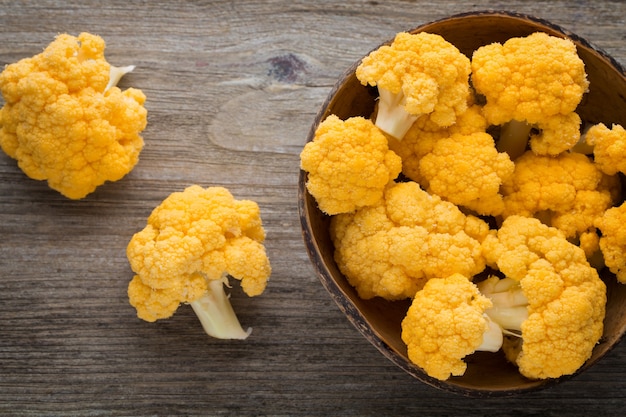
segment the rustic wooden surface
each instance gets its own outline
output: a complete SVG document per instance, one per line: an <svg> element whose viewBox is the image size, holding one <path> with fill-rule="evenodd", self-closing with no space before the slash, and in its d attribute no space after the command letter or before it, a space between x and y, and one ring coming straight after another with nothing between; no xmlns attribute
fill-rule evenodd
<svg viewBox="0 0 626 417"><path fill-rule="evenodd" d="M302 243L296 201L300 151L316 112L340 74L358 58L396 33L451 14L493 8L532 14L559 24L592 42L626 65L626 2L617 0L573 1L314 1L142 1L20 2L0 0L0 65L37 53L59 33L88 31L105 37L109 62L118 65L137 64L137 69L120 84L143 89L148 98L149 124L143 135L147 144L134 171L120 182L106 185L82 201L68 201L42 183L26 178L9 157L0 154L0 414L61 416L152 415L348 415L499 416L622 415L626 407L626 341L589 371L555 387L520 397L473 400L437 390L418 382L390 363L353 328L328 296L315 275ZM182 306L172 319L151 324L137 319L125 296L131 274L124 250L132 234L142 228L150 211L166 196L191 184L227 186L237 198L255 199L260 205L268 237L266 244L274 271L266 294L249 300L235 286L231 300L244 326L254 327L247 341L224 341L207 338L189 306Z"/></svg>

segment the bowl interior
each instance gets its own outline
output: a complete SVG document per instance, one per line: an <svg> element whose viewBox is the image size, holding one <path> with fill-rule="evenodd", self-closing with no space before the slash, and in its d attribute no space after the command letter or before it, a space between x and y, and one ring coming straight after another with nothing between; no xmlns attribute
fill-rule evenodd
<svg viewBox="0 0 626 417"><path fill-rule="evenodd" d="M301 172L299 182L299 205L304 239L311 259L322 283L340 308L360 332L390 360L416 378L435 387L469 396L498 396L511 395L547 387L569 377L537 381L527 379L520 374L515 367L506 361L503 354L476 353L464 359L469 364L465 375L440 381L430 377L408 360L406 347L402 341L400 324L410 302L390 302L380 299L362 300L338 269L333 257L334 248L328 233L330 219L319 210L314 199L306 190L306 173ZM478 47L494 42L503 42L512 37L526 36L537 31L572 39L577 46L580 57L585 62L590 88L577 110L584 121L592 123L604 122L608 127L614 122L626 127L626 78L620 65L607 55L584 40L550 23L532 17L502 12L480 12L455 16L416 28L412 32L428 32L441 35L469 57ZM342 119L354 116L369 116L373 110L376 93L373 89L362 86L354 74L358 61L345 74L332 91L319 113L310 131L308 141L312 140L316 128L328 115L335 114ZM617 284L614 276L605 271L601 274L607 285L608 295L604 334L600 342L594 349L592 356L578 372L588 368L612 348L622 337L626 330L626 285Z"/></svg>

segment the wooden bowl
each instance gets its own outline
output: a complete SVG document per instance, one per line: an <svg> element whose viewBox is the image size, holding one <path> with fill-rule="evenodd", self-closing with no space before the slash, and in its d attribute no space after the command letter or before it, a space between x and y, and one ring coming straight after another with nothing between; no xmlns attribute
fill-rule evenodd
<svg viewBox="0 0 626 417"><path fill-rule="evenodd" d="M428 376L424 371L409 361L406 347L401 338L401 323L410 302L391 302L380 299L362 300L338 269L333 257L334 248L329 236L329 218L319 210L314 199L306 190L306 173L301 171L299 179L299 208L304 240L311 260L323 285L352 324L387 358L420 381L443 390L474 397L508 396L537 390L552 386L573 376L542 380L530 380L522 376L514 366L506 361L503 354L483 353L479 352L464 358L469 367L463 376L441 381ZM503 42L512 37L526 36L539 30L551 35L570 38L577 46L580 57L585 63L591 87L577 110L585 122L611 124L616 122L626 127L626 79L623 68L612 58L583 39L553 24L530 16L496 11L488 11L457 15L420 26L410 32L427 32L441 35L469 57L480 46L494 42ZM354 116L371 116L376 93L373 89L362 86L355 76L355 70L360 61L350 67L337 83L319 112L307 138L312 141L317 126L331 113L342 119ZM607 285L608 299L603 337L593 351L591 358L578 370L577 374L592 366L618 343L626 331L626 285L616 283L616 277L604 270L601 275Z"/></svg>

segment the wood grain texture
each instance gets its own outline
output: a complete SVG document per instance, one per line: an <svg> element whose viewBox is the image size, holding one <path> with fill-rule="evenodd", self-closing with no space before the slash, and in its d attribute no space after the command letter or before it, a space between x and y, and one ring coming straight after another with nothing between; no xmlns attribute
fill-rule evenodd
<svg viewBox="0 0 626 417"><path fill-rule="evenodd" d="M385 359L345 318L316 278L302 242L297 205L298 155L317 111L341 73L360 57L397 32L461 12L488 9L504 9L540 16L575 32L626 64L625 2L617 1L397 1L149 1L15 2L0 0L0 65L39 53L57 33L95 32L106 38L108 60L115 65L135 64L138 68L122 80L120 87L139 87L146 93L149 125L144 132L146 146L137 167L123 180L103 186L82 201L68 201L43 183L27 179L10 158L0 154L0 415L92 416L125 415L353 415L500 416L621 415L626 407L626 345L622 343L591 370L559 386L521 397L473 400L441 392L416 381ZM182 306L172 319L150 324L137 319L126 298L126 286L132 274L124 252L131 235L142 228L151 209L170 193L192 184L227 186L237 198L255 199L260 205L268 237L266 244L274 271L266 294L249 300L235 285L231 299L243 325L255 329L246 342L208 339L189 307Z"/></svg>

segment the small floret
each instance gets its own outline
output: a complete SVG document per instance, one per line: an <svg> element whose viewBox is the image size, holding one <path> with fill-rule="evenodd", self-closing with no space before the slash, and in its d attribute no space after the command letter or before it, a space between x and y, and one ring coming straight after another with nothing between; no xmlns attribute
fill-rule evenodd
<svg viewBox="0 0 626 417"><path fill-rule="evenodd" d="M233 339L245 339L250 332L242 329L224 289L228 282L228 275L240 281L243 291L250 297L263 293L272 270L262 243L265 237L258 206L255 202L247 200L235 200L227 189L220 187L203 188L195 184L180 192L170 194L151 214L144 229L133 236L127 247L127 255L132 269L136 274L128 286L129 303L135 307L139 318L150 322L171 317L182 302L190 304L201 322L207 334L216 338Z"/></svg>
<svg viewBox="0 0 626 417"><path fill-rule="evenodd" d="M626 173L626 130L620 125L614 124L610 130L606 125L601 123L591 126L584 135L585 143L593 149L594 161L602 172L608 175L614 175L619 172Z"/></svg>
<svg viewBox="0 0 626 417"><path fill-rule="evenodd" d="M420 117L410 128L402 140L398 140L391 138L389 141L389 148L401 157L402 161L402 173L408 178L419 183L423 188L427 188L427 184L420 171L419 165L422 157L430 153L438 140L447 138L454 134L469 135L478 132L485 132L488 127L486 120L482 114L480 105L471 104L465 112L457 115L456 123L448 127L442 127L432 122L428 116Z"/></svg>
<svg viewBox="0 0 626 417"><path fill-rule="evenodd" d="M614 207L607 210L601 218L597 219L595 225L600 230L602 235L600 238L599 244L604 260L604 262L611 272L615 274L619 282L626 284L626 203L622 203L620 206Z"/></svg>
<svg viewBox="0 0 626 417"><path fill-rule="evenodd" d="M143 105L146 98L141 90L130 88L122 92L115 84L124 73L132 70L132 66L119 68L111 66L104 57L105 41L98 36L83 33L76 37L61 33L42 53L7 66L0 76L0 90L6 103L0 112L0 146L6 154L17 160L18 165L28 177L38 180L47 180L49 186L72 200L83 198L105 182L119 180L132 170L137 162L144 143L140 133L147 125L147 112Z"/></svg>
<svg viewBox="0 0 626 417"><path fill-rule="evenodd" d="M391 44L380 47L364 58L356 70L356 76L363 85L377 86L379 94L378 107L376 117L376 126L394 138L401 140L411 126L421 115L428 114L433 122L442 127L446 127L455 123L457 115L465 111L470 93L469 84L470 60L454 46L438 35L427 33L410 34L403 32L397 34Z"/></svg>
<svg viewBox="0 0 626 417"><path fill-rule="evenodd" d="M538 219L512 215L506 219L496 234L487 236L483 243L488 264L496 267L510 280L517 281L528 304L527 319L522 314L515 317L521 331L519 337L505 338L503 347L508 359L517 365L521 373L527 377L536 379L555 378L576 372L592 354L592 350L602 335L606 300L606 286L599 277L597 270L589 265L582 249L566 240L565 235L559 230L541 223ZM487 282L482 288L484 294L490 298L495 306L507 306L503 293L497 296L503 299L495 303L493 294L511 292L509 307L523 306L523 302L514 293L520 290L514 285L504 285L501 291L494 291L493 283ZM491 316L494 321L498 321L497 316Z"/></svg>
<svg viewBox="0 0 626 417"><path fill-rule="evenodd" d="M509 153L513 160L525 151L530 136L530 148L540 155L556 155L571 148L579 141L581 119L575 111L589 85L583 62L577 53L575 44L570 40L538 32L525 37L511 38L503 44L495 43L478 48L472 55L472 82L477 92L485 96L484 114L491 124L503 126L503 133L498 144L498 149ZM533 126L539 130L538 134L530 134Z"/></svg>
<svg viewBox="0 0 626 417"><path fill-rule="evenodd" d="M562 230L569 239L579 242L590 258L598 248L598 238L594 224L598 218L602 216L605 210L611 207L620 199L620 186L619 179L602 173L588 156L578 153L564 153L555 157L535 155L532 151L528 151L515 161L515 169L513 175L503 183L502 192L504 196L505 209L503 213L504 217L515 215L532 216L540 218L547 224Z"/></svg>
<svg viewBox="0 0 626 417"><path fill-rule="evenodd" d="M381 297L390 300L411 298L430 278L446 276L456 273L472 276L482 271L485 266L480 243L490 231L488 225L477 217L465 215L454 205L424 191L415 182L396 183L386 190L384 198L376 205L362 208L353 213L332 216L330 228L331 237L335 247L335 259L339 268L363 299Z"/></svg>
<svg viewBox="0 0 626 417"><path fill-rule="evenodd" d="M376 204L382 198L384 188L396 178L401 171L401 158L389 149L387 137L374 126L371 120L360 117L355 117L342 121L336 115L331 115L318 126L313 141L307 143L301 153L301 168L308 173L307 189L316 200L320 210L330 215L351 212L360 207Z"/></svg>
<svg viewBox="0 0 626 417"><path fill-rule="evenodd" d="M502 343L502 334L497 325L492 333L493 324L484 312L493 305L489 299L480 294L477 287L466 277L460 274L454 274L445 278L433 278L426 283L423 289L417 292L402 322L402 339L407 346L409 359L424 370L430 376L444 381L451 376L459 376L465 373L467 365L462 359L478 350L498 351Z"/></svg>
<svg viewBox="0 0 626 417"><path fill-rule="evenodd" d="M481 215L490 215L495 216L501 214L504 209L504 204L500 189L501 185L513 174L514 166L507 153L497 151L493 138L488 133L478 132L467 135L456 134L436 141L431 152L425 155L419 163L420 172L428 192L437 195L450 202L470 209Z"/></svg>

